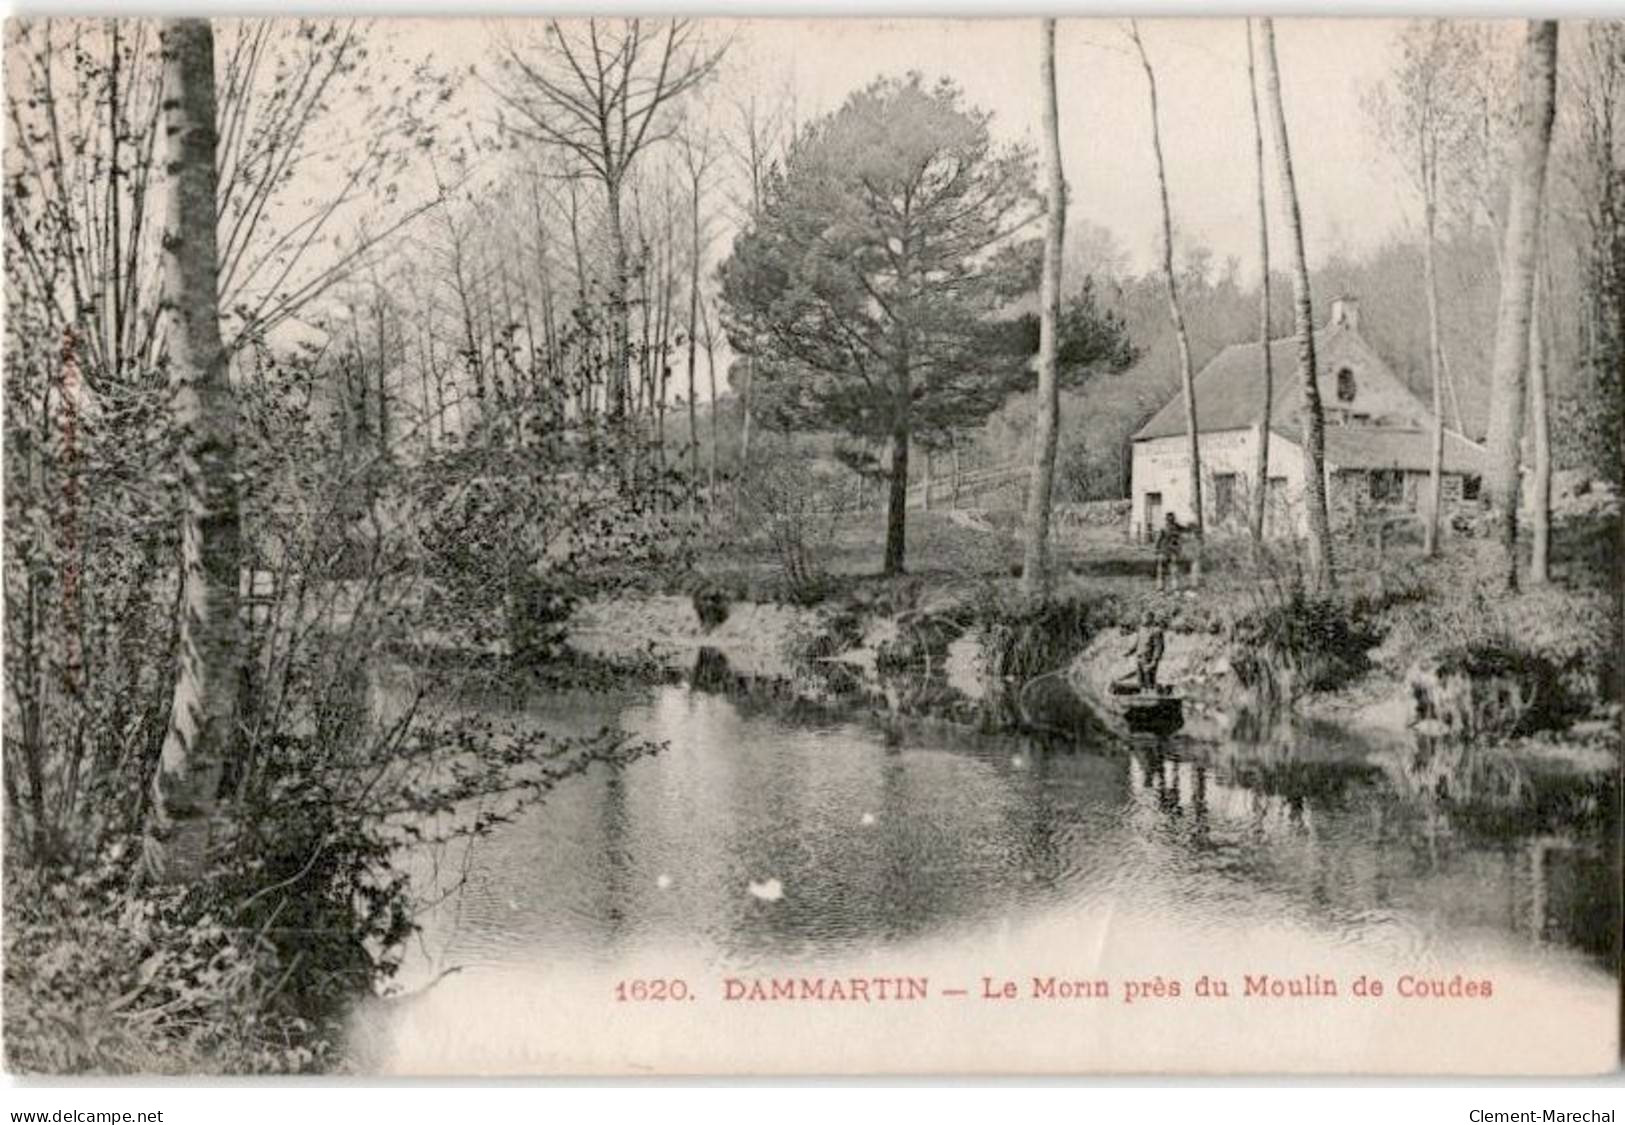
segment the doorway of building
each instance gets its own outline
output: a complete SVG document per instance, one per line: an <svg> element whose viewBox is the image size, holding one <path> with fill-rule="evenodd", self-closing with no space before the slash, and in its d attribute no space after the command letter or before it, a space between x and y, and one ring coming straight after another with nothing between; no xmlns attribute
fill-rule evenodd
<svg viewBox="0 0 1625 1125"><path fill-rule="evenodd" d="M1144 537L1148 540L1152 539L1155 535L1162 522L1162 497L1160 492L1147 492L1144 497L1144 508L1143 531Z"/></svg>

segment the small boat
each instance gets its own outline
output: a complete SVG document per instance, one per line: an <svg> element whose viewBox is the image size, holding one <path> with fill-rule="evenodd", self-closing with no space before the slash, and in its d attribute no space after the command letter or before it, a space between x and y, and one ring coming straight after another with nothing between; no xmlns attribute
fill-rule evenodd
<svg viewBox="0 0 1625 1125"><path fill-rule="evenodd" d="M1118 683L1104 694L1062 670L1031 679L1016 696L1022 725L1028 730L1079 737L1101 729L1122 738L1164 738L1183 728L1185 699L1166 686L1149 692Z"/></svg>
<svg viewBox="0 0 1625 1125"><path fill-rule="evenodd" d="M1074 679L1072 685L1095 711L1102 722L1116 733L1125 737L1166 737L1180 730L1184 724L1184 697L1176 693L1167 684L1148 691L1122 682L1113 683L1104 694Z"/></svg>

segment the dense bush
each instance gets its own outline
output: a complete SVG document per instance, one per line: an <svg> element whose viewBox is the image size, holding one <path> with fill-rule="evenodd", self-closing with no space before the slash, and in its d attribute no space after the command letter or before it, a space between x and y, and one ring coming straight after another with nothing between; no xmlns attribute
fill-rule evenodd
<svg viewBox="0 0 1625 1125"><path fill-rule="evenodd" d="M827 559L838 530L857 503L856 479L848 472L783 455L764 458L740 488L740 506L734 534L744 541L761 541L771 552L784 584L783 601L810 606L824 599L832 588Z"/></svg>
<svg viewBox="0 0 1625 1125"><path fill-rule="evenodd" d="M1413 665L1407 678L1417 719L1435 721L1445 732L1469 739L1506 737L1564 728L1578 714L1577 700L1565 686L1557 668L1542 655L1509 639L1453 644Z"/></svg>
<svg viewBox="0 0 1625 1125"><path fill-rule="evenodd" d="M785 655L794 665L803 666L827 660L855 647L862 641L866 619L859 610L851 606L827 606L819 611L815 623L809 627L793 628L785 640Z"/></svg>
<svg viewBox="0 0 1625 1125"><path fill-rule="evenodd" d="M974 611L982 630L982 666L990 676L1022 682L1063 667L1084 650L1097 631L1116 622L1122 614L1114 599L1076 599L1033 603L987 595Z"/></svg>
<svg viewBox="0 0 1625 1125"><path fill-rule="evenodd" d="M4 931L6 1069L15 1073L285 1073L327 1068L336 1055L333 1027L320 1027L266 998L287 970L267 941L186 907L187 889L151 889L141 896L129 893L131 852L116 846L92 863L10 882Z"/></svg>
<svg viewBox="0 0 1625 1125"><path fill-rule="evenodd" d="M467 652L504 638L519 656L546 658L572 600L603 565L631 565L682 550L657 473L617 473L619 447L605 441L573 462L507 454L505 436L483 434L410 463L332 429L310 405L319 363L266 356L239 388L243 556L253 597L245 607L236 726L216 792L210 846L196 875L178 887L152 883L142 865L152 777L169 719L179 608L174 577L179 525L170 436L159 379L106 390L107 413L68 433L50 407L73 375L53 349L13 341L7 399L4 1035L9 1070L46 1072L278 1072L332 1069L340 1057L339 1018L361 994L387 989L422 896L397 870L398 851L485 833L593 761L623 762L649 748L614 735L555 741L456 707L464 666L420 675L402 691L381 688L382 652L419 658L426 642Z"/></svg>
<svg viewBox="0 0 1625 1125"><path fill-rule="evenodd" d="M1317 596L1293 589L1282 599L1268 599L1232 622L1230 629L1231 667L1241 687L1265 701L1288 702L1307 692L1325 691L1346 683L1365 671L1368 664L1367 652L1380 638L1346 600L1335 596Z"/></svg>
<svg viewBox="0 0 1625 1125"><path fill-rule="evenodd" d="M561 439L513 449L497 435L476 436L439 452L402 474L402 546L414 571L436 597L436 616L474 646L500 643L521 659L536 660L554 654L562 640L562 626L588 589L644 573L684 554L693 529L679 511L681 481L673 474L658 471L639 442L602 435L591 446ZM627 463L643 466L629 473Z"/></svg>

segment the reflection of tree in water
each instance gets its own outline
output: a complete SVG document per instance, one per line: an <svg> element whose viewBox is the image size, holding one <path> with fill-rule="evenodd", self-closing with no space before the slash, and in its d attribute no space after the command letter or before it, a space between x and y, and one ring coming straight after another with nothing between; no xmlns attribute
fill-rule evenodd
<svg viewBox="0 0 1625 1125"><path fill-rule="evenodd" d="M818 717L821 703L853 698L861 694L861 683L855 670L848 665L835 661L808 662L800 671L797 679L737 672L724 652L711 646L700 646L687 679L691 688L704 694L726 696L747 714L769 706L789 721L795 721L798 715Z"/></svg>
<svg viewBox="0 0 1625 1125"><path fill-rule="evenodd" d="M877 890L874 901L881 914L885 932L902 935L921 927L948 903L937 901L930 890L932 879L921 875L922 868L929 868L929 857L917 855L910 839L895 828L908 814L907 778L903 752L894 743L884 749L880 769L878 826L882 829L879 837L881 856L878 866Z"/></svg>
<svg viewBox="0 0 1625 1125"><path fill-rule="evenodd" d="M1019 842L1019 862L1022 878L1043 887L1051 887L1058 881L1065 867L1057 822L1059 812L1053 799L1050 781L1056 755L1046 744L1053 745L1053 740L1030 739L1025 741L1022 758L1027 776L1024 782L1012 778L1022 798L1014 807L1023 822L1015 837Z"/></svg>
<svg viewBox="0 0 1625 1125"><path fill-rule="evenodd" d="M994 762L1008 798L1002 813L1002 828L996 840L1001 851L1002 897L992 904L1007 914L1012 905L1032 901L1064 901L1095 885L1100 875L1118 869L1122 861L1123 810L1131 803L1129 758L1118 750L1080 743L1074 735L1043 731L1024 738Z"/></svg>
<svg viewBox="0 0 1625 1125"><path fill-rule="evenodd" d="M1182 817L1184 812L1181 800L1179 767L1180 759L1159 747L1146 750L1143 758L1146 775L1155 793L1157 806L1171 817Z"/></svg>
<svg viewBox="0 0 1625 1125"><path fill-rule="evenodd" d="M1208 772L1204 765L1196 764L1193 769L1194 777L1191 802L1193 831L1192 840L1201 847L1209 843L1208 804L1207 798Z"/></svg>
<svg viewBox="0 0 1625 1125"><path fill-rule="evenodd" d="M1540 775L1507 771L1511 755L1496 747L1448 748L1431 745L1373 748L1333 729L1276 728L1266 736L1196 751L1213 770L1153 747L1135 751L1143 787L1183 855L1200 864L1204 852L1216 854L1223 869L1292 890L1313 909L1344 917L1406 903L1465 922L1488 923L1536 942L1553 941L1602 956L1615 946L1620 898L1619 861L1608 844L1618 833L1618 791L1613 778L1559 770ZM1182 820L1194 821L1200 803L1203 831L1180 831ZM1448 785L1437 781L1458 766ZM1181 801L1181 777L1191 799Z"/></svg>
<svg viewBox="0 0 1625 1125"><path fill-rule="evenodd" d="M727 936L739 954L763 961L827 950L832 943L892 941L1010 915L1015 906L1035 896L1054 898L1079 867L1079 843L1084 843L1083 867L1093 871L1089 850L1105 845L1123 798L1123 760L1042 747L1004 737L904 725L895 743L871 748L832 778L810 767L817 789L797 794L792 806L800 820L775 821L774 835L795 834L808 847L794 887L787 882L785 900L749 919L749 931ZM833 790L843 794L839 806L827 800Z"/></svg>
<svg viewBox="0 0 1625 1125"><path fill-rule="evenodd" d="M1529 889L1528 927L1531 938L1538 943L1572 944L1606 961L1617 957L1621 878L1620 860L1617 851L1611 859L1597 849L1580 846L1573 839L1547 836L1527 840L1523 852Z"/></svg>
<svg viewBox="0 0 1625 1125"><path fill-rule="evenodd" d="M1530 780L1514 754L1506 745L1485 739L1415 734L1407 746L1394 748L1388 760L1396 788L1423 802L1462 806L1478 804L1514 808L1526 805Z"/></svg>
<svg viewBox="0 0 1625 1125"><path fill-rule="evenodd" d="M1391 860L1381 853L1382 812L1365 803L1360 782L1372 772L1356 761L1301 759L1274 745L1243 745L1226 747L1191 747L1184 753L1150 747L1136 752L1143 785L1163 825L1156 835L1177 849L1182 865L1284 891L1317 913L1356 914L1380 895L1372 889Z"/></svg>
<svg viewBox="0 0 1625 1125"><path fill-rule="evenodd" d="M626 785L622 772L618 769L607 772L599 808L603 844L604 874L602 917L605 924L604 943L607 951L617 948L626 933L631 893L631 858L628 843L628 817Z"/></svg>
<svg viewBox="0 0 1625 1125"><path fill-rule="evenodd" d="M707 874L718 898L688 921L732 963L770 964L980 923L1114 889L1121 873L1154 897L1199 887L1200 909L1257 910L1262 901L1325 926L1387 943L1486 928L1603 955L1612 938L1619 879L1604 847L1618 807L1612 787L1593 783L1587 796L1534 777L1518 803L1497 809L1394 779L1404 762L1389 749L1302 728L1250 743L1204 745L1181 741L1107 745L1056 732L1019 740L899 719L887 744L860 718L798 705L740 684L720 653L696 659L695 679L726 691L726 701L694 694L694 705L728 720L700 731L689 752L726 758L711 782L712 825L659 830L706 841ZM652 848L637 819L661 817L638 777L605 776L594 809L604 856L593 903L610 946L642 925L657 896L640 892L635 860ZM746 894L746 880L784 878L784 900L765 904Z"/></svg>
<svg viewBox="0 0 1625 1125"><path fill-rule="evenodd" d="M994 831L976 817L1011 805L1014 795L1003 778L988 778L967 758L921 750L908 720L888 714L878 759L855 780L831 764L834 774L825 776L817 757L753 755L750 770L774 770L772 776L755 774L759 800L775 807L770 836L737 840L734 847L762 877L796 871L783 900L768 906L742 899L734 904L727 942L738 956L754 960L764 956L763 941L777 957L813 951L826 942L859 937L897 939L934 929L946 918L979 912L986 898L1009 893L1003 882L978 878L974 872L986 864ZM797 697L764 690L764 682L736 674L721 651L702 647L689 678L694 689L725 696L742 717L766 717L788 724L831 722L831 714ZM929 756L921 765L954 765L969 787L961 791L943 785L941 768L926 769L915 786L911 764L921 752ZM851 783L851 807L828 808L806 786L837 787ZM921 809L934 803L964 806L933 816ZM1020 815L1009 818L1029 831L1033 819ZM948 736L932 731L931 744ZM783 771L797 761L802 769Z"/></svg>
<svg viewBox="0 0 1625 1125"><path fill-rule="evenodd" d="M737 693L742 686L733 671L725 654L713 647L703 646L698 650L690 676L690 684L696 690L709 693L731 695Z"/></svg>
<svg viewBox="0 0 1625 1125"><path fill-rule="evenodd" d="M894 744L885 749L881 775L881 845L883 852L879 893L872 901L887 932L899 936L928 932L952 917L967 920L992 914L1007 914L1012 902L1053 889L1062 878L1066 864L1063 842L1072 818L1082 814L1078 804L1059 798L1060 791L1075 792L1065 777L1052 775L1051 766L1075 763L1076 755L1054 755L1033 742L997 739L995 757L957 757L957 769L971 786L952 803L962 809L937 816L919 816L919 804L942 799L930 790L942 780L935 770L922 768L934 764L935 752ZM1091 785L1078 802L1087 807L1101 801L1110 790Z"/></svg>

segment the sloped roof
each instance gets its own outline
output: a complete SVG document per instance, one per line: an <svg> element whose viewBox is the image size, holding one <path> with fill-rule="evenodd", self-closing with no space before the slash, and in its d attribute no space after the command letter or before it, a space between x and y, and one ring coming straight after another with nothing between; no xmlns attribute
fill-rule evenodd
<svg viewBox="0 0 1625 1125"><path fill-rule="evenodd" d="M1226 346L1195 375L1194 383L1199 433L1248 428L1256 424L1261 414L1263 375L1259 344L1253 343ZM1298 389L1285 375L1296 370L1296 337L1271 340L1271 354L1273 371L1272 416L1285 406ZM1182 393L1176 395L1133 436L1136 440L1185 434L1184 400ZM1324 331L1316 332L1317 348Z"/></svg>
<svg viewBox="0 0 1625 1125"><path fill-rule="evenodd" d="M1325 460L1335 469L1395 469L1426 472L1431 470L1431 431L1426 429L1361 426L1328 426L1325 431ZM1487 458L1484 449L1451 431L1445 430L1443 468L1445 472L1480 475L1486 470ZM1282 437L1301 445L1301 434L1283 433Z"/></svg>
<svg viewBox="0 0 1625 1125"><path fill-rule="evenodd" d="M1261 415L1263 376L1260 344L1254 343L1225 346L1194 378L1199 434L1254 427ZM1426 409L1355 329L1340 324L1316 329L1317 377L1323 401L1333 401L1336 370L1347 364L1371 372L1379 372L1414 401L1419 416L1426 417ZM1279 423L1290 433L1299 424L1301 397L1298 381L1297 337L1289 336L1270 341L1273 381L1271 401L1272 430ZM1177 394L1134 435L1134 441L1185 434L1183 394Z"/></svg>

